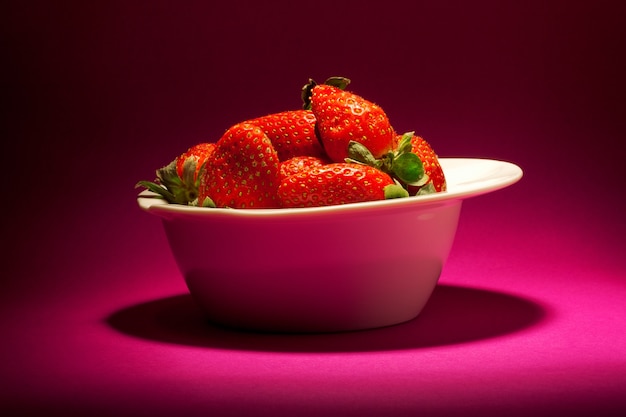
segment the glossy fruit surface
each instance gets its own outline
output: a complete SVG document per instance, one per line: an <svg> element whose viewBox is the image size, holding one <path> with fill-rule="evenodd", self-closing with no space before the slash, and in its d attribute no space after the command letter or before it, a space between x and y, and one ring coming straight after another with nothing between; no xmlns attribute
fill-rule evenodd
<svg viewBox="0 0 626 417"><path fill-rule="evenodd" d="M386 199L385 188L394 185L392 178L381 171L369 166L349 163L333 163L317 167L314 167L301 173L290 176L283 180L278 190L278 195L281 206L285 208L306 207L314 207L336 205Z"/></svg>
<svg viewBox="0 0 626 417"><path fill-rule="evenodd" d="M310 107L317 120L317 134L329 158L335 162L344 162L348 155L348 143L352 140L362 144L368 148L375 158L379 158L393 149L396 139L396 135L384 110L376 104L358 95L330 84L321 84L312 86L308 85L303 88L304 107Z"/></svg>
<svg viewBox="0 0 626 417"><path fill-rule="evenodd" d="M432 185L434 192L439 192L446 191L447 187L445 175L437 155L431 145L423 138L419 136L414 135L411 139L411 152L416 153L422 162L424 173L429 179L428 184ZM424 187L410 187L409 190L410 195L414 195Z"/></svg>
<svg viewBox="0 0 626 417"><path fill-rule="evenodd" d="M279 158L269 139L258 126L247 123L241 123L230 127L217 143L216 149L207 162L201 174L198 201L198 205L208 207L253 208L270 208L277 207L276 192L279 182Z"/></svg>
<svg viewBox="0 0 626 417"><path fill-rule="evenodd" d="M282 112L275 113L249 120L245 123L255 124L261 128L271 141L281 161L289 159L295 156L304 156L325 157L325 153L315 134L315 125L316 119L312 112L308 110L291 110Z"/></svg>

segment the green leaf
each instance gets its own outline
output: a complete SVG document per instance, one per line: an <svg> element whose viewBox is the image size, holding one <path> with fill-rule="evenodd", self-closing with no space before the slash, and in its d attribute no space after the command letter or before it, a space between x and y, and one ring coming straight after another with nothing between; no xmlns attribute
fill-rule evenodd
<svg viewBox="0 0 626 417"><path fill-rule="evenodd" d="M329 77L325 82L324 84L332 86L338 88L342 90L345 90L350 83L351 81L350 79L343 77Z"/></svg>
<svg viewBox="0 0 626 417"><path fill-rule="evenodd" d="M203 207L212 208L216 208L216 205L212 199L208 197L206 197L203 201L201 206Z"/></svg>
<svg viewBox="0 0 626 417"><path fill-rule="evenodd" d="M408 197L409 197L409 193L408 192L405 188L398 184L391 184L384 187L384 191L385 199L403 198Z"/></svg>
<svg viewBox="0 0 626 417"><path fill-rule="evenodd" d="M191 185L195 184L195 175L197 166L197 162L194 157L189 159L185 160L183 164L182 177L181 179L183 184L187 185Z"/></svg>
<svg viewBox="0 0 626 417"><path fill-rule="evenodd" d="M377 160L366 146L358 142L354 141L350 141L348 144L348 158L357 162L372 166L377 166Z"/></svg>
<svg viewBox="0 0 626 417"><path fill-rule="evenodd" d="M161 185L152 182L146 181L140 181L136 184L135 188L143 187L147 189L152 192L156 193L170 203L174 203L175 199L175 196Z"/></svg>
<svg viewBox="0 0 626 417"><path fill-rule="evenodd" d="M425 195L436 193L436 190L432 182L421 187L416 194L416 196Z"/></svg>
<svg viewBox="0 0 626 417"><path fill-rule="evenodd" d="M423 186L430 181L430 177L426 174L424 174L420 180L416 182L407 185L415 186L419 186L419 187Z"/></svg>
<svg viewBox="0 0 626 417"><path fill-rule="evenodd" d="M414 136L414 132L412 131L403 134L398 144L397 149L397 154L399 155L405 153L411 152L412 148L412 145L411 140Z"/></svg>
<svg viewBox="0 0 626 417"><path fill-rule="evenodd" d="M405 153L398 156L393 162L392 170L396 177L401 181L407 184L413 184L419 181L424 175L424 170L423 165L419 157L413 153Z"/></svg>

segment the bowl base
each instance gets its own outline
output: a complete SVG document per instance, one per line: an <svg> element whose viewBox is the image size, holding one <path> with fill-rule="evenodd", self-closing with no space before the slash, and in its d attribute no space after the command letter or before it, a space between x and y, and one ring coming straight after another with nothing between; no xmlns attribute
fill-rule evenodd
<svg viewBox="0 0 626 417"><path fill-rule="evenodd" d="M406 322L416 318L426 304L436 285L442 269L442 261L433 259L429 260L410 258L403 263L395 262L396 267L402 269L405 273L381 273L382 266L371 265L369 274L350 277L349 271L334 271L343 279L333 279L334 275L324 274L314 268L296 275L300 286L288 285L277 277L290 275L283 272L270 278L259 275L254 278L198 271L186 274L185 280L190 291L211 322L227 327L258 332L301 333L320 333L350 331L384 327Z"/></svg>

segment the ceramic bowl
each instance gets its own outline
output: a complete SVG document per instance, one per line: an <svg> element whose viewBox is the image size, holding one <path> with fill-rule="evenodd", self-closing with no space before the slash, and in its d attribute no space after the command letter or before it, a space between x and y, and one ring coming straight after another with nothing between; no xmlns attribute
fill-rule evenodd
<svg viewBox="0 0 626 417"><path fill-rule="evenodd" d="M463 200L500 189L517 182L522 176L522 170L515 164L490 159L440 158L447 181L448 191L424 196L317 208L283 209L211 209L169 204L146 190L139 195L138 203L143 210L160 218L174 258L191 294L214 323L239 329L274 332L336 332L389 326L414 319L424 307L436 286L454 240Z"/></svg>

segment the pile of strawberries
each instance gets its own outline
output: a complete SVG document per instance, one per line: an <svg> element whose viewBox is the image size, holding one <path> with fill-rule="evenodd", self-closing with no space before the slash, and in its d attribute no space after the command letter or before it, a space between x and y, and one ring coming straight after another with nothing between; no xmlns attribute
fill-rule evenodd
<svg viewBox="0 0 626 417"><path fill-rule="evenodd" d="M341 77L331 77L323 85L311 80L302 88L303 108L268 115L239 123L229 128L217 142L201 143L193 146L166 166L156 171L157 178L154 182L140 181L137 185L159 194L170 203L225 208L289 208L325 206L412 196L445 191L446 181L436 154L426 140L412 133L396 134L383 108L345 89L351 80Z"/></svg>

